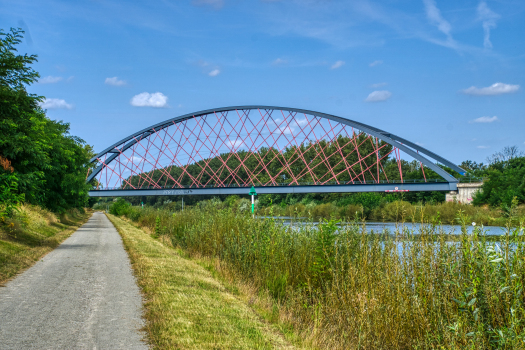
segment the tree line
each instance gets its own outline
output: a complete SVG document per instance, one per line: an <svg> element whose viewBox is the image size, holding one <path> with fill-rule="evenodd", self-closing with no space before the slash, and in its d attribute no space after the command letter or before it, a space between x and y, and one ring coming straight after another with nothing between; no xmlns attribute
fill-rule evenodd
<svg viewBox="0 0 525 350"><path fill-rule="evenodd" d="M85 184L85 177L89 166L88 161L93 152L90 146L78 137L71 135L69 123L49 119L40 105L44 97L29 93L26 88L38 80L39 74L30 66L38 60L36 55L18 54L16 46L21 43L24 32L20 29L11 28L7 33L0 29L0 216L9 215L20 201L42 206L58 213L70 208L81 208L87 205L89 185Z"/></svg>

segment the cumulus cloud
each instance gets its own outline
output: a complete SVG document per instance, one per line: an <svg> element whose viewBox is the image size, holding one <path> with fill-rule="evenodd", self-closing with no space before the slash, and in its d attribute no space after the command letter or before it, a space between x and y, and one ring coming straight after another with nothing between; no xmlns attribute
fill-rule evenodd
<svg viewBox="0 0 525 350"><path fill-rule="evenodd" d="M215 9L219 9L223 7L224 5L224 0L192 0L192 4L196 6L207 6L211 7Z"/></svg>
<svg viewBox="0 0 525 350"><path fill-rule="evenodd" d="M61 99L53 98L47 98L42 102L40 104L41 108L46 109L72 109L74 106L72 104L68 104L65 100Z"/></svg>
<svg viewBox="0 0 525 350"><path fill-rule="evenodd" d="M209 76L214 77L220 74L220 70L219 69L215 69L211 71L208 74Z"/></svg>
<svg viewBox="0 0 525 350"><path fill-rule="evenodd" d="M520 87L519 85L515 85L498 82L488 87L479 88L472 86L466 89L462 90L463 93L470 95L498 95L517 92Z"/></svg>
<svg viewBox="0 0 525 350"><path fill-rule="evenodd" d="M342 67L345 63L344 61L340 60L336 61L331 67L331 69L336 69Z"/></svg>
<svg viewBox="0 0 525 350"><path fill-rule="evenodd" d="M391 92L384 90L380 90L378 91L374 91L368 95L368 97L363 101L368 102L377 102L384 101L390 98L392 94L391 93Z"/></svg>
<svg viewBox="0 0 525 350"><path fill-rule="evenodd" d="M295 129L294 127L287 126L281 125L283 126L277 126L276 130L274 131L278 131L282 134L286 134L288 135L292 134Z"/></svg>
<svg viewBox="0 0 525 350"><path fill-rule="evenodd" d="M126 85L126 81L122 80L119 80L118 77L112 77L110 78L106 78L105 80L105 84L115 86L121 86Z"/></svg>
<svg viewBox="0 0 525 350"><path fill-rule="evenodd" d="M373 67L381 64L384 62L381 60L376 60L372 62L368 65L371 67Z"/></svg>
<svg viewBox="0 0 525 350"><path fill-rule="evenodd" d="M159 92L153 93L144 92L134 96L130 101L130 105L138 107L147 107L162 108L167 106L168 97L163 94Z"/></svg>
<svg viewBox="0 0 525 350"><path fill-rule="evenodd" d="M239 147L245 143L241 140L237 139L238 140L228 140L227 144L228 143L232 149L235 149Z"/></svg>
<svg viewBox="0 0 525 350"><path fill-rule="evenodd" d="M492 28L496 28L496 20L500 18L500 16L491 10L487 5L485 1L481 1L477 8L478 19L482 22L482 26L484 31L484 48L490 49L493 47L490 38L490 31Z"/></svg>
<svg viewBox="0 0 525 350"><path fill-rule="evenodd" d="M296 119L295 124L298 126L303 126L307 124L308 122L308 120L306 119Z"/></svg>
<svg viewBox="0 0 525 350"><path fill-rule="evenodd" d="M372 88L377 88L382 87L387 85L387 83L386 82L382 82L380 83L376 83L369 86Z"/></svg>
<svg viewBox="0 0 525 350"><path fill-rule="evenodd" d="M38 82L42 84L47 84L56 83L62 81L63 79L62 77L48 76L47 77L41 78Z"/></svg>
<svg viewBox="0 0 525 350"><path fill-rule="evenodd" d="M499 121L499 118L496 116L491 117L485 116L474 119L469 123L491 123L497 121Z"/></svg>
<svg viewBox="0 0 525 350"><path fill-rule="evenodd" d="M435 25L440 31L450 38L451 27L450 23L443 18L439 9L438 9L434 0L423 0L427 17L431 24Z"/></svg>

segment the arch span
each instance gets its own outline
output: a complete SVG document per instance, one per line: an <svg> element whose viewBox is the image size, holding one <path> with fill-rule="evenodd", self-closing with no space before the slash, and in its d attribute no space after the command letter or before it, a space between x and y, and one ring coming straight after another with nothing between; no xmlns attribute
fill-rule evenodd
<svg viewBox="0 0 525 350"><path fill-rule="evenodd" d="M160 195L199 194L245 194L247 188L255 186L258 193L280 193L394 191L456 190L458 180L439 166L438 162L461 174L465 171L442 157L418 145L396 135L363 123L328 114L295 108L267 106L239 106L205 110L176 117L151 126L126 137L110 146L91 159L97 166L87 177L87 182L96 181L97 189L89 192L91 196Z"/></svg>

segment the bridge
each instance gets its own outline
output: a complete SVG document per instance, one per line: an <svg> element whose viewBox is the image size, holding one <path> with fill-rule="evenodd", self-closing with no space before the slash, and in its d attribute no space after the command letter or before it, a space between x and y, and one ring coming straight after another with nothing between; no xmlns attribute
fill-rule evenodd
<svg viewBox="0 0 525 350"><path fill-rule="evenodd" d="M254 186L258 194L282 193L393 192L422 191L455 191L459 181L439 164L463 175L464 170L440 156L406 139L369 125L338 116L295 108L264 106L238 106L205 110L176 117L143 129L126 137L110 146L91 159L92 166L87 175L86 182L94 184L94 189L89 192L89 196L202 195L245 194Z"/></svg>

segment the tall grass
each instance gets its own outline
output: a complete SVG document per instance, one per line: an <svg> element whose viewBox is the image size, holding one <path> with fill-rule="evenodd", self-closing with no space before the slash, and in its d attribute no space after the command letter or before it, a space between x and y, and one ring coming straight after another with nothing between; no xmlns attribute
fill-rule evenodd
<svg viewBox="0 0 525 350"><path fill-rule="evenodd" d="M333 217L341 219L348 219L363 218L370 221L378 221L395 222L403 220L420 222L421 218L421 214L429 222L438 221L444 224L456 224L457 212L461 210L471 217L472 220L481 225L504 226L508 217L504 211L499 208L480 207L456 202L428 203L411 203L400 200L389 202L382 202L378 207L372 208L367 208L360 204L352 204L341 206L336 205L336 203L325 203L317 204L313 202L307 204L299 203L292 205L281 206L275 205L269 207L259 208L258 213L265 215L293 216L312 217L315 219L329 219ZM525 206L521 206L516 210L523 216L525 216Z"/></svg>
<svg viewBox="0 0 525 350"><path fill-rule="evenodd" d="M315 346L333 349L508 349L525 348L525 315L523 286L525 281L525 249L523 220L515 227L508 225L505 236L497 243L487 240L482 227L477 227L472 234L467 234L466 226L472 219L462 211L456 215L463 228L459 242L449 242L435 223L422 225L419 233L400 228L389 234L368 235L364 223L356 221L340 225L334 220L292 227L287 227L271 219L252 219L250 215L221 208L217 203L210 202L197 208L175 213L150 208L128 207L123 212L131 219L191 254L219 259L222 271L272 296L279 311L279 317Z"/></svg>

